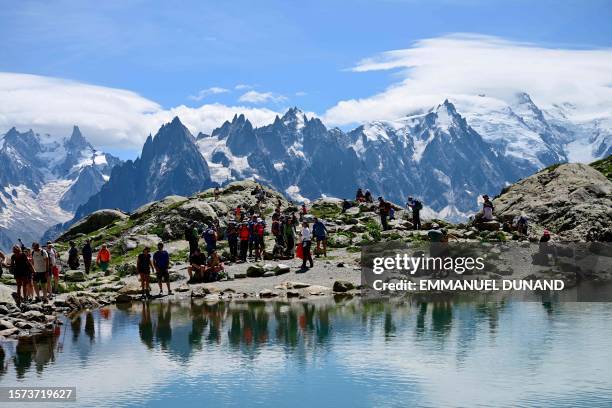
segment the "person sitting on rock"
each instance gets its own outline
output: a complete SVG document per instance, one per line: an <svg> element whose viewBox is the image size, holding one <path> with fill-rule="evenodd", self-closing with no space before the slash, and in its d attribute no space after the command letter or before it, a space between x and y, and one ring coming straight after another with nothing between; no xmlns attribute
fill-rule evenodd
<svg viewBox="0 0 612 408"><path fill-rule="evenodd" d="M523 211L516 221L516 228L517 232L521 235L525 235L526 236L528 232L528 218L524 212Z"/></svg>
<svg viewBox="0 0 612 408"><path fill-rule="evenodd" d="M200 251L198 247L190 257L189 261L190 265L188 266L187 270L189 277L190 282L194 280L200 281L203 279L206 268L206 258Z"/></svg>
<svg viewBox="0 0 612 408"><path fill-rule="evenodd" d="M303 203L300 209L299 216L299 220L302 221L304 220L304 218L308 212L307 209L307 208L305 203Z"/></svg>
<svg viewBox="0 0 612 408"><path fill-rule="evenodd" d="M352 206L350 202L346 199L343 199L342 206L341 214L342 212L343 214Z"/></svg>
<svg viewBox="0 0 612 408"><path fill-rule="evenodd" d="M220 273L224 271L224 264L222 263L217 251L212 251L208 257L204 277L204 282L214 282L219 280Z"/></svg>
<svg viewBox="0 0 612 408"><path fill-rule="evenodd" d="M494 211L494 207L488 195L484 194L483 197L484 203L483 201L482 218L485 221L490 221L494 220L493 211Z"/></svg>
<svg viewBox="0 0 612 408"><path fill-rule="evenodd" d="M356 201L359 202L365 202L365 197L361 188L358 188L357 192L356 193Z"/></svg>

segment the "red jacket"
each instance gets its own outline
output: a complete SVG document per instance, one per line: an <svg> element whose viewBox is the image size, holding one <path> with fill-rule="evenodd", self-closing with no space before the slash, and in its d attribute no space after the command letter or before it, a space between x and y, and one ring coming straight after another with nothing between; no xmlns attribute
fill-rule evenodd
<svg viewBox="0 0 612 408"><path fill-rule="evenodd" d="M239 237L241 241L244 241L249 239L249 230L248 226L242 225L241 225L239 229Z"/></svg>

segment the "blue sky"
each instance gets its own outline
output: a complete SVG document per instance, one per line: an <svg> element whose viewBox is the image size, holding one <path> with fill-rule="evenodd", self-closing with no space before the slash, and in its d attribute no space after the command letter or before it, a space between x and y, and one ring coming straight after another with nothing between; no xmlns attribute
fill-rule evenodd
<svg viewBox="0 0 612 408"><path fill-rule="evenodd" d="M519 43L526 42L540 47L570 49L607 49L612 47L612 2L591 0L573 1L503 1L457 0L435 1L397 0L375 1L229 1L225 2L199 1L166 2L124 1L89 2L85 1L0 1L0 71L67 79L78 82L131 91L167 110L180 105L196 107L206 103L236 104L279 111L288 106L297 105L306 111L323 113L342 100L370 97L393 85L403 75L394 70L356 72L350 69L363 60L389 50L406 49L419 40L436 38L455 33L469 33L492 36ZM199 99L192 97L211 87L226 89ZM249 90L259 93L260 103L249 97L238 100Z"/></svg>

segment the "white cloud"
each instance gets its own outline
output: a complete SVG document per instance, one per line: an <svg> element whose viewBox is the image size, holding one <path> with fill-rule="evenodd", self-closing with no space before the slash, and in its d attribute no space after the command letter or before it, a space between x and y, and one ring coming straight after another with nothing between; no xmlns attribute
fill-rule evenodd
<svg viewBox="0 0 612 408"><path fill-rule="evenodd" d="M40 133L48 133L58 136L68 136L75 124L79 125L84 135L96 146L124 149L140 149L147 135L156 133L160 126L177 115L193 133L202 132L208 133L236 114L243 113L256 126L261 126L272 122L278 113L269 109L240 106L228 106L220 104L207 104L194 108L181 105L170 109L164 109L157 103L130 91L86 84L74 81L33 75L0 72L0 135L14 126L21 130L31 129Z"/></svg>
<svg viewBox="0 0 612 408"><path fill-rule="evenodd" d="M520 90L529 93L536 103L545 107L556 103L571 102L583 111L596 112L610 112L612 104L612 49L573 49L547 48L525 43L513 42L490 36L455 34L446 36L418 41L410 48L386 52L360 61L352 70L356 72L399 70L400 80L382 92L365 98L340 101L325 113L324 118L328 124L341 125L379 119L393 119L409 113L436 105L447 97L482 94L506 100Z"/></svg>
<svg viewBox="0 0 612 408"><path fill-rule="evenodd" d="M260 92L252 90L245 93L239 97L239 101L245 103L252 103L254 104L270 102L282 102L288 99L284 96L275 94L271 92Z"/></svg>
<svg viewBox="0 0 612 408"><path fill-rule="evenodd" d="M229 92L229 90L225 88L219 87L211 87L209 88L200 90L196 95L192 95L188 97L191 99L197 101L199 101L211 95L216 95Z"/></svg>
<svg viewBox="0 0 612 408"><path fill-rule="evenodd" d="M238 84L236 85L235 85L234 89L238 90L242 90L251 89L253 88L253 86L246 84Z"/></svg>

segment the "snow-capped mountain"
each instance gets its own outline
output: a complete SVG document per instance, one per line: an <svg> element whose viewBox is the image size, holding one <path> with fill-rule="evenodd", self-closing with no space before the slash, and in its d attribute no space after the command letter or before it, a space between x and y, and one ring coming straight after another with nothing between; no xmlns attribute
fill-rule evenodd
<svg viewBox="0 0 612 408"><path fill-rule="evenodd" d="M79 206L75 213L74 221L99 209L106 208L118 208L128 211L133 210L146 203L163 198L169 195L189 195L213 185L207 163L199 151L195 143L195 138L177 117L170 123L163 125L154 137L149 135L143 147L141 156L134 161L129 160L113 168L109 179L102 187L99 192L91 196L83 205Z"/></svg>
<svg viewBox="0 0 612 408"><path fill-rule="evenodd" d="M85 202L92 194L96 193L108 178L111 168L121 161L113 156L94 149L75 126L71 135L65 138L59 138L48 135L35 134L32 130L20 132L13 128L0 138L0 247L7 249L20 237L26 242L38 240L46 229L55 224L72 218L75 208Z"/></svg>
<svg viewBox="0 0 612 408"><path fill-rule="evenodd" d="M358 187L369 188L374 195L380 195L402 204L409 194L423 200L429 214L456 220L465 218L477 209L481 193L496 194L504 187L549 165L570 160L589 161L610 154L612 134L611 120L604 117L580 118L570 104L542 109L524 92L506 101L485 96L453 96L427 111L390 121L374 121L347 132L336 128L328 129L317 117L309 117L297 108L292 108L268 125L256 129L244 115L236 115L209 134L200 133L195 139L177 118L162 127L154 138L148 137L140 158L116 167L100 191L77 209L74 220L100 208L119 208L130 211L147 202L172 194L188 195L210 186L248 178L255 179L285 193L294 200L301 201L322 196L352 197Z"/></svg>

